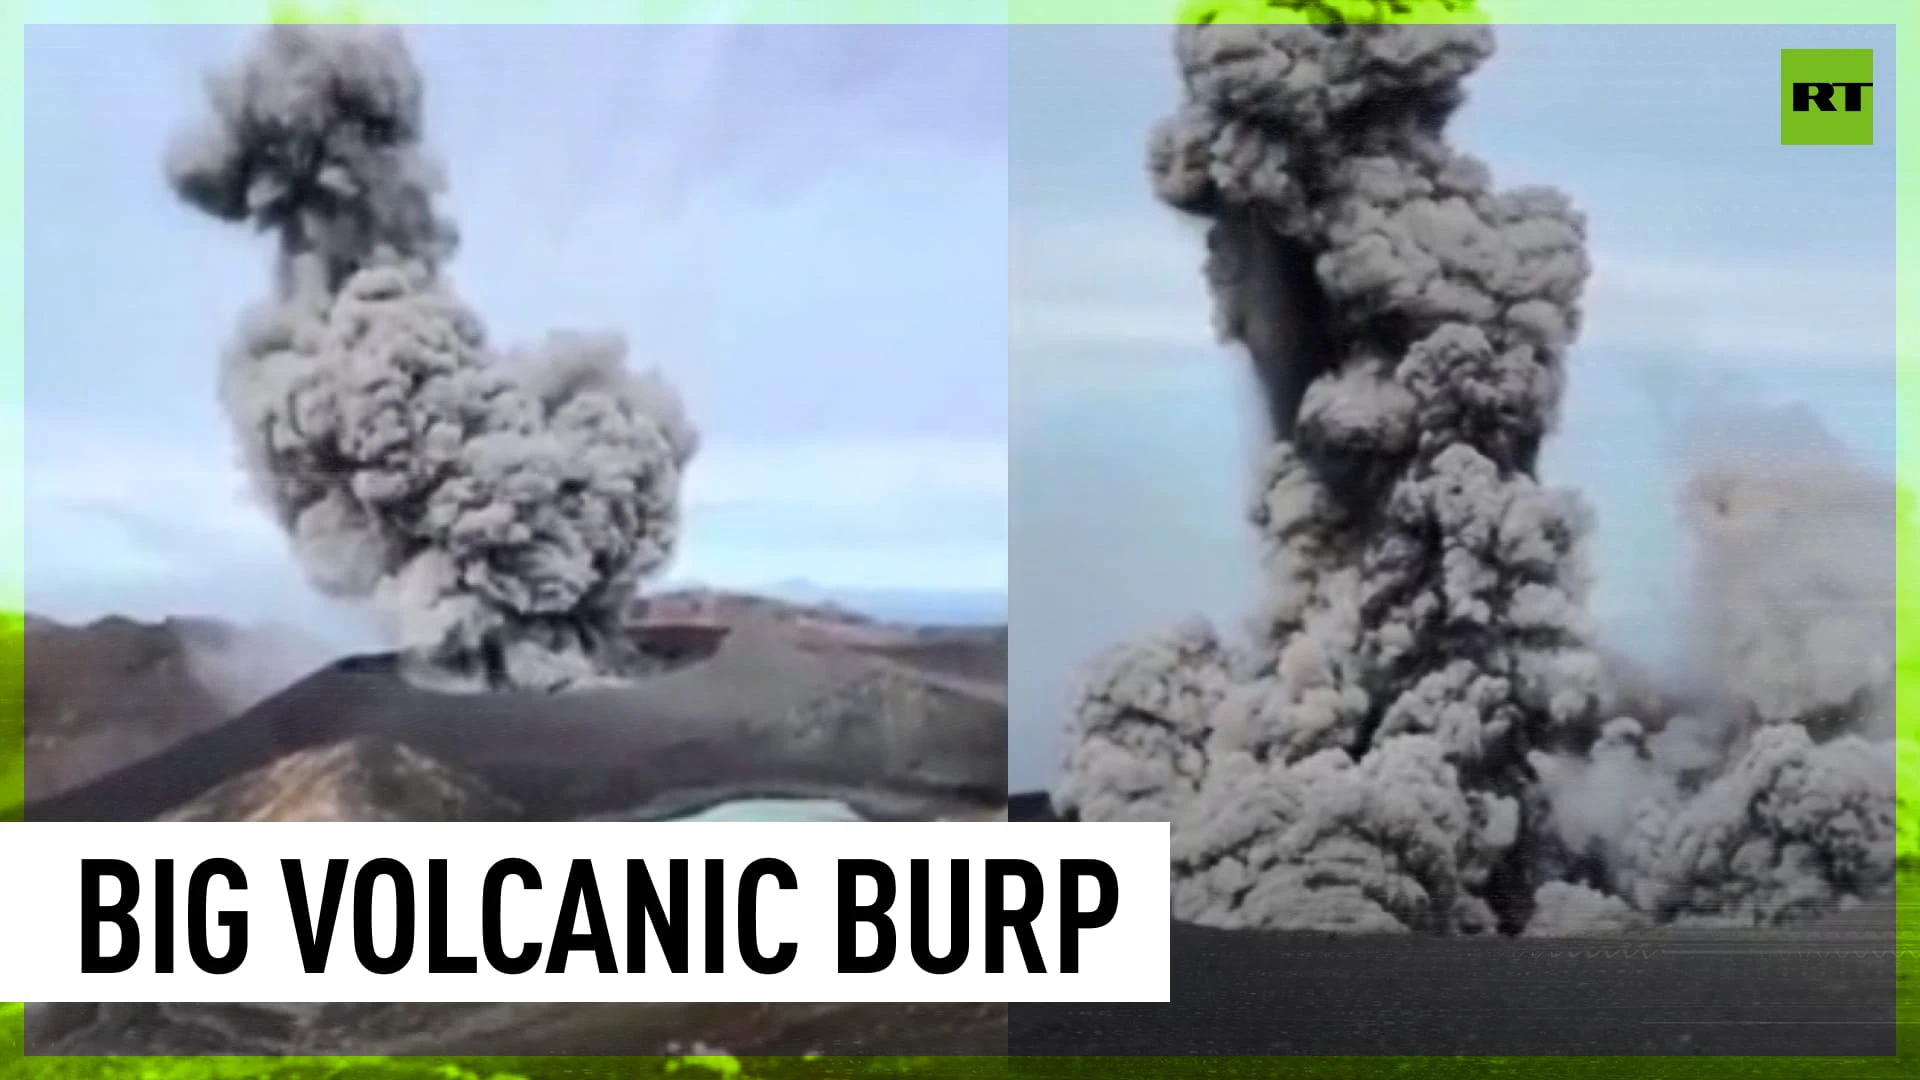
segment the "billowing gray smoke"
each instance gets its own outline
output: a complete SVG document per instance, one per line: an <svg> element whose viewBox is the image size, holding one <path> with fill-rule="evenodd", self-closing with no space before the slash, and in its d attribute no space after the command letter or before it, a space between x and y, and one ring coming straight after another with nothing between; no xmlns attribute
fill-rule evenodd
<svg viewBox="0 0 1920 1080"><path fill-rule="evenodd" d="M1484 166L1447 146L1442 128L1463 97L1461 81L1493 52L1487 26L1197 26L1176 31L1187 99L1150 139L1150 174L1162 200L1209 223L1207 267L1221 337L1247 347L1265 390L1275 438L1251 513L1264 542L1265 604L1243 644L1199 622L1100 658L1086 687L1056 805L1084 819L1171 820L1175 916L1230 928L1564 933L1704 914L1762 921L1786 917L1888 881L1893 855L1892 755L1879 722L1891 676L1892 509L1872 479L1810 455L1793 475L1720 460L1691 488L1704 561L1699 608L1717 685L1697 710L1634 690L1596 648L1584 615L1586 511L1574 496L1535 479L1537 453L1555 418L1588 266L1582 217L1554 190L1495 190Z"/></svg>
<svg viewBox="0 0 1920 1080"><path fill-rule="evenodd" d="M455 685L555 689L617 672L623 657L618 625L642 577L668 560L676 541L678 484L698 442L675 394L655 373L627 373L621 337L559 333L525 354L499 356L441 273L456 246L456 229L434 208L442 177L423 144L422 81L398 32L386 28L274 26L238 66L209 80L212 120L176 143L167 163L171 185L186 202L225 221L249 222L278 241L274 300L249 315L221 373L220 393L253 477L315 586L331 594L373 601L420 672Z"/></svg>

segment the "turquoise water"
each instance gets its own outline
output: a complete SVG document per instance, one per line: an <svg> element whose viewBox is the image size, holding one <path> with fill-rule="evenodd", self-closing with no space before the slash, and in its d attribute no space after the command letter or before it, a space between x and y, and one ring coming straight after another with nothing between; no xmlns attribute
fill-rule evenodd
<svg viewBox="0 0 1920 1080"><path fill-rule="evenodd" d="M678 821L859 821L864 819L844 804L830 799L743 799L716 805L700 812L671 819Z"/></svg>

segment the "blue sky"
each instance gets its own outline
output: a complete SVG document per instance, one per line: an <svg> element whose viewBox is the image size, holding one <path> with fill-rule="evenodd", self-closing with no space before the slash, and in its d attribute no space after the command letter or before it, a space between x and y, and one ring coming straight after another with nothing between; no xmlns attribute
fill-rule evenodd
<svg viewBox="0 0 1920 1080"><path fill-rule="evenodd" d="M1693 418L1803 401L1862 455L1891 469L1894 450L1892 37L1874 28L1568 27L1504 27L1499 52L1470 82L1471 101L1453 123L1454 143L1490 162L1499 184L1545 183L1566 189L1587 213L1595 268L1559 431L1542 466L1549 480L1581 488L1597 514L1595 612L1621 647L1657 662L1671 644L1672 598L1684 581L1686 551L1674 515L1674 478L1695 450ZM1200 610L1231 626L1252 607L1251 537L1241 518L1258 441L1241 358L1210 341L1199 230L1153 201L1144 175L1144 132L1178 100L1168 34L1164 27L1023 28L1011 41L1010 348L1011 768L1016 789L1044 785L1054 774L1074 682L1091 652ZM1778 145L1778 66L1781 47L1874 47L1879 145L1863 149Z"/></svg>
<svg viewBox="0 0 1920 1080"><path fill-rule="evenodd" d="M860 589L1004 590L1006 570L1006 32L1003 28L824 27L438 28L409 32L428 86L428 133L451 176L450 206L465 236L452 278L502 344L563 328L624 330L633 364L661 366L684 392L705 440L687 483L687 533L673 577L746 587L792 579ZM245 48L245 28L185 27L32 27L27 36L27 497L29 607L67 617L192 611L307 623L336 616L306 590L272 527L244 495L214 396L215 361L242 309L268 289L269 241L189 211L169 195L159 166L167 138L203 112L201 73Z"/></svg>

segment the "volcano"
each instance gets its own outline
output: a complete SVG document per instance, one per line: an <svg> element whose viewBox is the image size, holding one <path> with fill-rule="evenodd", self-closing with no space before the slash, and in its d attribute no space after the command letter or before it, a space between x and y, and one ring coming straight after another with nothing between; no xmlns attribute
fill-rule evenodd
<svg viewBox="0 0 1920 1080"><path fill-rule="evenodd" d="M769 626L678 633L679 665L629 684L553 693L522 691L453 694L410 683L394 654L349 657L327 666L233 718L188 735L160 751L65 790L28 802L29 820L143 820L157 818L225 783L295 754L356 740L398 745L471 776L535 821L614 815L665 816L727 799L754 796L834 797L881 817L932 817L943 809L1005 802L1005 702L882 656L813 651L791 643ZM712 655L686 662L705 648Z"/></svg>

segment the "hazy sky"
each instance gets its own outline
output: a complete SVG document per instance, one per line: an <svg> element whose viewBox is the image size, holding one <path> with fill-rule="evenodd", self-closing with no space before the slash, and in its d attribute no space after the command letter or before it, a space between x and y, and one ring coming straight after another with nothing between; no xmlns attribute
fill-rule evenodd
<svg viewBox="0 0 1920 1080"><path fill-rule="evenodd" d="M409 36L428 85L428 138L446 161L463 242L452 279L503 345L564 328L624 330L633 364L662 366L685 394L705 441L688 479L688 525L675 577L746 586L797 578L856 588L1004 590L1006 567L1006 30L997 27L743 28L418 28ZM27 34L28 605L65 616L193 611L301 621L320 612L267 520L244 496L214 392L217 358L243 308L269 289L270 241L181 206L162 180L161 154L175 128L203 114L202 72L240 53L251 30L221 27L32 27Z"/></svg>
<svg viewBox="0 0 1920 1080"><path fill-rule="evenodd" d="M1566 189L1588 214L1595 269L1559 433L1542 466L1551 480L1580 487L1596 511L1597 613L1623 648L1660 660L1687 554L1673 516L1673 477L1688 453L1697 410L1742 410L1803 400L1861 453L1891 468L1893 453L1893 269L1892 34L1867 28L1570 27L1503 28L1500 53L1471 81L1471 102L1452 127L1456 143L1490 162L1499 184L1546 183ZM1011 41L1011 460L1012 779L1017 790L1051 782L1075 680L1091 653L1199 610L1231 625L1251 609L1250 531L1242 522L1256 440L1241 358L1211 343L1198 229L1151 199L1144 171L1144 133L1178 98L1165 28L1087 27L1019 30ZM1778 144L1778 66L1781 47L1875 47L1877 147L1783 147Z"/></svg>

